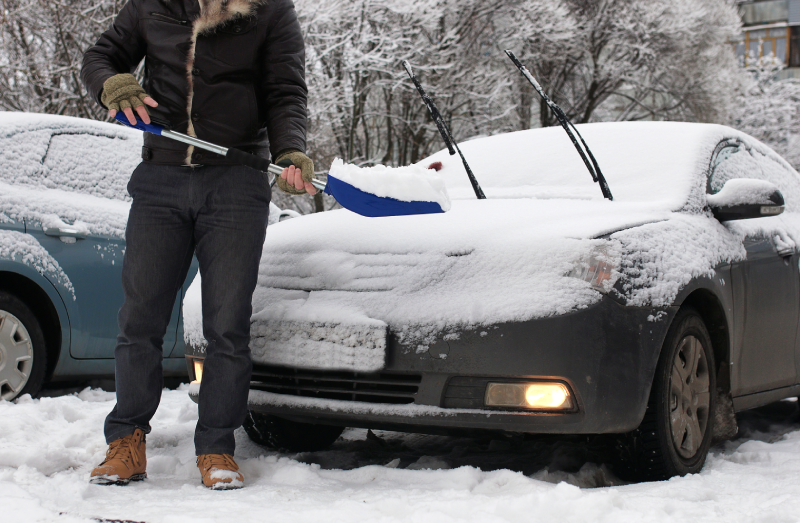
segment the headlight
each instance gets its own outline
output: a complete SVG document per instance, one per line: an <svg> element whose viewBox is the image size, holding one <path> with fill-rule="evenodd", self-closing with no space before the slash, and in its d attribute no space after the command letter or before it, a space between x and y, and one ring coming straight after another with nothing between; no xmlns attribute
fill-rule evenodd
<svg viewBox="0 0 800 523"><path fill-rule="evenodd" d="M579 261L566 276L577 278L586 281L596 290L603 293L607 293L615 283L617 276L615 269L617 268L618 260L615 250L609 246L601 246L593 249L587 257Z"/></svg>
<svg viewBox="0 0 800 523"><path fill-rule="evenodd" d="M553 382L513 383L491 383L487 384L485 399L485 406L506 407L514 407L534 409L557 410L566 410L571 409L573 405L569 390L563 383Z"/></svg>

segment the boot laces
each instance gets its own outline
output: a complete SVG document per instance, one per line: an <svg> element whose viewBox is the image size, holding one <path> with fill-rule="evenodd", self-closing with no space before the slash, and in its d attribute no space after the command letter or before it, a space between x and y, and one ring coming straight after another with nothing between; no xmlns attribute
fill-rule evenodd
<svg viewBox="0 0 800 523"><path fill-rule="evenodd" d="M238 471L238 466L231 455L227 454L206 454L198 457L198 464L203 471L207 472L213 468L224 470Z"/></svg>
<svg viewBox="0 0 800 523"><path fill-rule="evenodd" d="M107 451L106 458L101 465L102 465L113 459L118 459L124 463L130 470L139 465L141 458L139 451L139 446L135 440L134 434L120 438L111 443Z"/></svg>

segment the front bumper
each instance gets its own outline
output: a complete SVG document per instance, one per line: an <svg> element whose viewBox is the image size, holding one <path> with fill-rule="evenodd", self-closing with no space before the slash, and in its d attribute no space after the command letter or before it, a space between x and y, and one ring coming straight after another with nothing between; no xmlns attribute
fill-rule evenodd
<svg viewBox="0 0 800 523"><path fill-rule="evenodd" d="M500 324L461 332L458 339L440 339L421 354L415 347L402 345L392 336L388 339L386 366L381 373L367 374L278 368L255 364L249 400L249 409L302 422L391 430L438 433L462 430L494 430L525 433L593 434L626 432L636 428L643 417L661 346L676 308L664 309L626 307L605 296L601 301L591 307L564 315L521 322ZM558 413L485 408L482 402L487 381L512 381L557 380L570 388L575 406L570 412ZM389 382L416 385L414 390L387 387ZM194 355L189 348L190 374ZM196 401L198 388L190 392Z"/></svg>

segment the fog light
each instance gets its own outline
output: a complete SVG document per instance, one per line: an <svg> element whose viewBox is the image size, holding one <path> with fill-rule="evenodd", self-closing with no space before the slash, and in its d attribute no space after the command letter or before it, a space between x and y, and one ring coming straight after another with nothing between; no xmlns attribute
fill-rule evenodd
<svg viewBox="0 0 800 523"><path fill-rule="evenodd" d="M540 382L536 383L488 383L486 391L485 406L530 408L539 409L559 409L563 410L572 408L572 402L569 391L564 384L551 382Z"/></svg>
<svg viewBox="0 0 800 523"><path fill-rule="evenodd" d="M203 367L203 360L193 359L194 369L195 379L192 383L200 383L202 379Z"/></svg>

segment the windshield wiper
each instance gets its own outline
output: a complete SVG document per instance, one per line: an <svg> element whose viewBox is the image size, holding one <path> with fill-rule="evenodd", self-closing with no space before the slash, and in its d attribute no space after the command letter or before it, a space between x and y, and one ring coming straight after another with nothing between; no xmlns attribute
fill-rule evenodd
<svg viewBox="0 0 800 523"><path fill-rule="evenodd" d="M612 194L596 160L579 132L566 116L562 109L550 99L529 71L521 64L512 51L506 50L504 51L550 108L568 135L584 162L592 177L593 181L599 183L603 196L609 200L613 200ZM580 145L575 136L576 134L580 140Z"/></svg>
<svg viewBox="0 0 800 523"><path fill-rule="evenodd" d="M454 155L457 151L460 156L474 191L478 199L487 199L462 153L455 142L440 113L430 97L426 94L417 78L413 72L408 61L404 60L402 64L416 87L423 101L426 105L448 149L449 155Z"/></svg>

